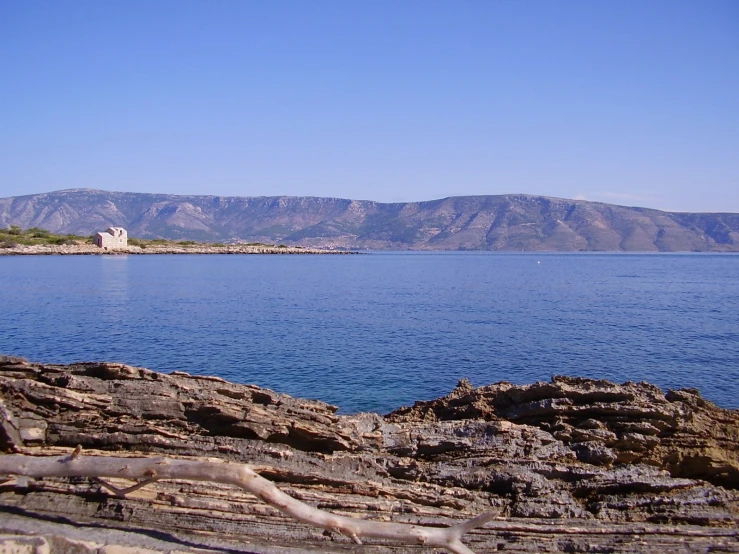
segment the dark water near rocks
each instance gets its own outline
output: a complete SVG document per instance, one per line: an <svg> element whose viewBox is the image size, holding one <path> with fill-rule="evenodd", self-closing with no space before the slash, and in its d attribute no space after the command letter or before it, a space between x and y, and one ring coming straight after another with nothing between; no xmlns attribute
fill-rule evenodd
<svg viewBox="0 0 739 554"><path fill-rule="evenodd" d="M385 412L420 399L430 399L448 393L463 376L477 386L503 380L522 384L565 374L623 381L650 381L664 388L695 387L707 398L726 408L739 408L739 255L687 254L509 254L487 253L377 253L359 256L246 256L0 257L0 352L49 363L99 360L123 362L165 372L176 370L219 376L236 382L253 383L297 396L321 399L339 405L344 413L365 410Z"/></svg>

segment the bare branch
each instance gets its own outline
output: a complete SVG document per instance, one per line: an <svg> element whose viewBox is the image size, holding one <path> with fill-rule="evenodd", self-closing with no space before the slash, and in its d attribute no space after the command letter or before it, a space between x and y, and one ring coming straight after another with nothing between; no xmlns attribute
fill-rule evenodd
<svg viewBox="0 0 739 554"><path fill-rule="evenodd" d="M103 485L117 494L126 494L157 480L166 479L178 479L215 482L237 486L253 494L271 506L301 522L343 534L360 544L363 537L390 540L408 544L421 544L446 549L453 554L475 554L460 541L464 534L494 519L495 515L490 513L482 515L452 527L440 528L397 523L371 521L337 515L313 507L289 496L276 487L272 482L262 477L247 466L242 464L160 458L83 457L77 450L73 455L60 457L37 457L17 454L0 456L0 474L22 475L35 478L56 477L122 478L140 482L126 489L118 489L103 481Z"/></svg>

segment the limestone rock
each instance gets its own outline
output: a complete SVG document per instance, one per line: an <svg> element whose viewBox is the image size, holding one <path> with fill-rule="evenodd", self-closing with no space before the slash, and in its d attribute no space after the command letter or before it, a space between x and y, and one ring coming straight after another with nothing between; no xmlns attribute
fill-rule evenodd
<svg viewBox="0 0 739 554"><path fill-rule="evenodd" d="M418 402L413 407L400 409L387 416L391 422L441 422L453 420L481 419L487 421L507 420L513 423L535 426L563 443L582 462L599 465L618 463L642 463L667 469L673 477L701 479L734 489L739 488L739 415L736 410L722 409L701 398L697 391L691 389L663 392L656 386L646 383L615 384L607 381L555 376L551 382L519 386L504 382L474 389L459 387L446 397L426 402Z"/></svg>
<svg viewBox="0 0 739 554"><path fill-rule="evenodd" d="M691 552L713 549L739 553L738 412L716 408L692 390L662 392L652 385L557 377L550 382L521 386L501 383L475 389L464 381L446 397L400 409L384 417L375 414L337 415L337 408L322 402L298 399L257 387L178 372L169 375L114 363L83 363L66 366L31 363L19 358L0 357L0 449L43 455L65 453L80 444L88 454L124 453L133 456L213 457L247 463L293 496L319 507L347 515L442 526L493 509L502 517L468 536L468 543L477 553L503 549L510 552ZM250 495L225 485L159 481L119 499L94 482L82 479L12 479L0 485L0 533L34 535L27 528L46 518L63 517L79 526L90 525L137 535L123 546L158 551L191 551L198 548L247 552L431 552L422 546L359 545L288 519ZM11 548L52 548L63 536L74 542L90 538L54 527L38 535L47 542L19 542ZM138 534L147 529L166 536L166 544L153 546ZM98 536L94 540L98 552L122 545Z"/></svg>

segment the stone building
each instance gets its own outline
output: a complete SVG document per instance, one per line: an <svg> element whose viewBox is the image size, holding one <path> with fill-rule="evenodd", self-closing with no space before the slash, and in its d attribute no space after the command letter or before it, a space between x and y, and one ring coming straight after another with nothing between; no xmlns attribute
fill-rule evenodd
<svg viewBox="0 0 739 554"><path fill-rule="evenodd" d="M98 247L108 250L122 250L127 249L127 231L121 227L110 227L104 232L98 232L95 237L94 242Z"/></svg>

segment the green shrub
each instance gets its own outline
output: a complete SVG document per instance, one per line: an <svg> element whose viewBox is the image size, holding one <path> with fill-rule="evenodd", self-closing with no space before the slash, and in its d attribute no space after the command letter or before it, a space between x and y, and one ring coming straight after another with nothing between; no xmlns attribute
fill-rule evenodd
<svg viewBox="0 0 739 554"><path fill-rule="evenodd" d="M46 238L51 236L50 231L34 227L26 231L26 234L30 234L31 238Z"/></svg>

